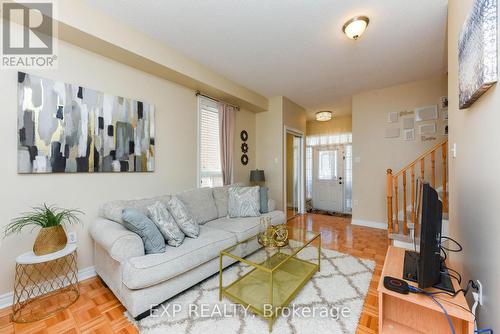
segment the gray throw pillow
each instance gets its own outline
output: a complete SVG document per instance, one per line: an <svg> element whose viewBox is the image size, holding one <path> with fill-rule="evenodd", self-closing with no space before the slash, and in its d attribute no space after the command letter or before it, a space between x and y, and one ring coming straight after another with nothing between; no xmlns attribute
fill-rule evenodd
<svg viewBox="0 0 500 334"><path fill-rule="evenodd" d="M259 190L260 190L260 213L264 214L269 212L268 203L268 187L262 186L261 186Z"/></svg>
<svg viewBox="0 0 500 334"><path fill-rule="evenodd" d="M123 224L127 229L139 235L143 241L145 249L145 253L148 254L163 253L166 249L165 241L157 226L145 215L140 210L129 208L125 208L122 212Z"/></svg>
<svg viewBox="0 0 500 334"><path fill-rule="evenodd" d="M170 212L174 218L177 224L184 234L189 237L194 238L198 237L200 232L200 228L192 215L181 200L175 196L173 196L168 203L168 208Z"/></svg>
<svg viewBox="0 0 500 334"><path fill-rule="evenodd" d="M147 208L149 213L148 216L156 225L159 229L167 243L171 246L177 247L181 245L185 237L184 233L180 229L175 220L168 210L164 204L160 202L155 203Z"/></svg>
<svg viewBox="0 0 500 334"><path fill-rule="evenodd" d="M211 188L198 188L179 193L176 195L183 203L194 218L197 223L202 225L209 221L214 220L218 218L218 214L217 209L212 190Z"/></svg>
<svg viewBox="0 0 500 334"><path fill-rule="evenodd" d="M258 186L253 187L230 187L228 191L229 195L228 212L230 218L243 217L255 217L260 216L260 191Z"/></svg>
<svg viewBox="0 0 500 334"><path fill-rule="evenodd" d="M223 186L225 187L218 187L212 188L213 192L213 195L215 202L218 214L218 218L227 217L228 213L228 186Z"/></svg>

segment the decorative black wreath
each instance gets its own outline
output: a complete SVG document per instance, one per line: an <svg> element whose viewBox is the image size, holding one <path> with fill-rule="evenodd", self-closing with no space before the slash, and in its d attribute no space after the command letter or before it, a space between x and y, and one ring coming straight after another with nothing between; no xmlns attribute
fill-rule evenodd
<svg viewBox="0 0 500 334"><path fill-rule="evenodd" d="M248 155L247 154L243 154L241 157L241 162L243 165L247 165L249 161Z"/></svg>
<svg viewBox="0 0 500 334"><path fill-rule="evenodd" d="M248 144L246 143L242 143L241 145L241 149L242 153L247 153L248 151Z"/></svg>
<svg viewBox="0 0 500 334"><path fill-rule="evenodd" d="M240 136L241 140L243 141L247 141L248 139L248 134L246 130L242 130L244 131L241 131Z"/></svg>

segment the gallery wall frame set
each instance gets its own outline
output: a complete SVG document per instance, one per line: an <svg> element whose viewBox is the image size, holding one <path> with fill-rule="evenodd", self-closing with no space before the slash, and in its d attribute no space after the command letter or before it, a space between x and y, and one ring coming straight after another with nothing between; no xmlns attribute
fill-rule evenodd
<svg viewBox="0 0 500 334"><path fill-rule="evenodd" d="M240 160L242 164L242 165L246 166L249 162L248 151L249 148L247 142L249 136L247 131L246 130L242 130L240 133L240 138L242 141L241 148L242 154Z"/></svg>
<svg viewBox="0 0 500 334"><path fill-rule="evenodd" d="M40 173L115 172L153 172L155 167L155 110L154 105L128 98L120 97L75 85L40 77L18 71L18 173Z"/></svg>

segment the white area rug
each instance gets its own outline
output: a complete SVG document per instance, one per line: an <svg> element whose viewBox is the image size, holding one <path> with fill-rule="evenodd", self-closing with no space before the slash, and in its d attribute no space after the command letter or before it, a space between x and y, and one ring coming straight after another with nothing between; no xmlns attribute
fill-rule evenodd
<svg viewBox="0 0 500 334"><path fill-rule="evenodd" d="M281 316L274 322L272 334L355 333L359 319L375 266L373 261L361 259L334 251L322 249L321 271L317 272L292 302L289 306L301 311L309 309L316 313L313 318L306 313ZM236 305L226 298L219 302L218 275L215 275L165 303L154 315L135 323L141 333L158 334L258 334L268 333L268 323L262 318ZM249 266L242 264L236 264L224 270L224 287L250 270ZM311 260L317 258L317 247L308 247L301 252L300 258ZM249 257L255 260L262 256L264 250L260 250ZM175 316L173 310L174 306L177 307Z"/></svg>

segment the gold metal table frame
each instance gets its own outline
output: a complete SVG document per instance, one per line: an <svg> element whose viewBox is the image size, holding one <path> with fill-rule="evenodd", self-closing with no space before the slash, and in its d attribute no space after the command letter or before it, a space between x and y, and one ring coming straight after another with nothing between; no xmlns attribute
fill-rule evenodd
<svg viewBox="0 0 500 334"><path fill-rule="evenodd" d="M264 261L257 263L245 258L245 250L257 243L257 236L252 237L224 250L220 254L219 287L219 301L224 296L235 302L247 307L255 313L265 318L268 322L270 333L274 322L281 313L282 309L290 303L317 271L320 271L321 253L321 234L288 227L290 243L286 246L272 250L266 249L266 257ZM253 267L253 269L227 286L223 288L223 259L224 255ZM298 258L298 254L307 247L312 245L317 240L317 263L312 262Z"/></svg>
<svg viewBox="0 0 500 334"><path fill-rule="evenodd" d="M37 256L30 252L20 255L16 260L16 266L12 321L19 323L25 323L32 322L44 319L66 308L75 302L79 297L77 258L76 244L68 244L64 249L58 252L41 256Z"/></svg>

